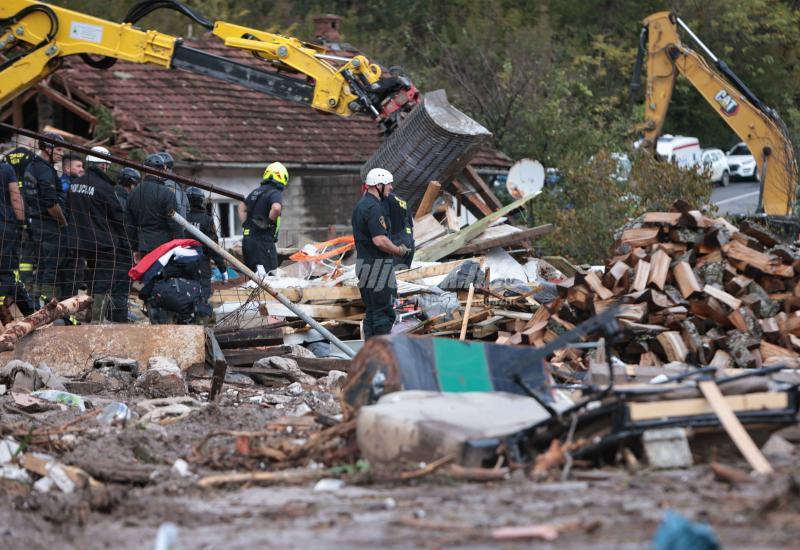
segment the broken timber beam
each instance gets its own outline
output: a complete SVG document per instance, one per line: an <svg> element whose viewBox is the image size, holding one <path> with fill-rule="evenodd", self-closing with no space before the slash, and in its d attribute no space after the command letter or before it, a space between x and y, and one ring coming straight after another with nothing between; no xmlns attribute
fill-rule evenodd
<svg viewBox="0 0 800 550"><path fill-rule="evenodd" d="M436 243L417 252L416 259L420 261L436 261L454 252L479 235L498 219L508 214L524 205L538 195L538 193L534 193L520 199L465 227L458 232L447 236L441 239Z"/></svg>
<svg viewBox="0 0 800 550"><path fill-rule="evenodd" d="M53 299L43 308L24 318L6 325L3 333L0 337L0 351L13 350L18 341L36 329L49 324L56 320L72 315L80 311L87 309L92 302L91 296L84 295L70 298L60 302Z"/></svg>
<svg viewBox="0 0 800 550"><path fill-rule="evenodd" d="M470 190L457 178L450 182L459 199L466 207L469 212L479 219L483 218L493 212L493 209L477 196L475 191Z"/></svg>
<svg viewBox="0 0 800 550"><path fill-rule="evenodd" d="M527 229L508 235L498 237L476 244L468 244L454 252L457 254L472 254L477 253L497 247L505 247L522 241L534 239L548 234L552 232L554 227L551 223Z"/></svg>
<svg viewBox="0 0 800 550"><path fill-rule="evenodd" d="M501 202L484 181L483 179L471 165L468 163L463 172L464 176L467 180L476 190L485 203L493 210L501 209L503 206Z"/></svg>
<svg viewBox="0 0 800 550"><path fill-rule="evenodd" d="M441 193L441 184L436 181L430 181L418 207L415 214L415 220L419 219L424 216L432 213L434 204Z"/></svg>

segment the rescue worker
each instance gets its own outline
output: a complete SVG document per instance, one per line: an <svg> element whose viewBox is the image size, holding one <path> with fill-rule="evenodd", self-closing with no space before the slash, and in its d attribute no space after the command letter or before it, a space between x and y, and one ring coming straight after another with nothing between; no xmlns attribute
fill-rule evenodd
<svg viewBox="0 0 800 550"><path fill-rule="evenodd" d="M0 162L0 322L5 325L14 320L9 308L15 303L24 315L28 315L34 312L34 305L24 286L18 279L16 274L18 261L18 233L24 225L24 208L15 171L11 165L5 162Z"/></svg>
<svg viewBox="0 0 800 550"><path fill-rule="evenodd" d="M59 259L66 248L66 232L67 220L58 201L59 196L60 182L55 166L60 163L64 152L62 147L40 140L38 144L40 153L31 160L25 171L23 185L23 193L29 230L37 263L34 281L36 295L45 303L54 298L58 298L59 294L57 287ZM59 134L49 133L44 136L56 143L65 141Z"/></svg>
<svg viewBox="0 0 800 550"><path fill-rule="evenodd" d="M178 207L176 211L183 217L186 218L188 213L188 197L181 184L171 179L165 179L164 182L165 187L169 189L175 194ZM158 153L164 159L165 171L169 173L173 173L174 159L170 153L165 151Z"/></svg>
<svg viewBox="0 0 800 550"><path fill-rule="evenodd" d="M129 236L131 243L135 262L139 261L143 255L175 238L181 238L183 234L182 229L171 217L171 213L178 210L175 194L165 187L161 178L148 174L143 179L141 183L134 188L128 196L125 211L130 227L135 228L134 234ZM161 170L165 169L165 162L162 156L158 154L151 154L146 157L144 165Z"/></svg>
<svg viewBox="0 0 800 550"><path fill-rule="evenodd" d="M218 242L217 231L212 217L207 212L205 208L206 198L202 190L195 187L191 187L186 190L189 206L189 212L187 216L187 221L199 229L214 242ZM204 299L208 300L211 295L211 267L210 263L212 259L222 275L223 283L228 281L227 266L223 257L216 252L203 245L204 258L201 263L201 282Z"/></svg>
<svg viewBox="0 0 800 550"><path fill-rule="evenodd" d="M117 257L125 234L122 208L114 192L114 183L107 173L112 163L105 159L91 155L86 158L88 168L86 173L71 183L68 198L68 211L70 216L69 233L75 245L78 258L86 262L84 278L88 291L93 297L91 313L91 323L98 324L105 320L105 313L110 307L109 295L112 287L116 261L124 261L123 257ZM96 146L91 151L107 155L109 151L104 147Z"/></svg>
<svg viewBox="0 0 800 550"><path fill-rule="evenodd" d="M364 193L355 208L351 219L356 251L356 271L360 293L365 306L365 317L363 323L362 335L365 341L370 337L390 333L395 317L392 300L396 283L393 264L393 257L403 258L410 252L404 244L396 245L388 237L393 233L382 203L392 191L393 176L389 171L375 167L368 172L364 186Z"/></svg>
<svg viewBox="0 0 800 550"><path fill-rule="evenodd" d="M84 265L83 260L79 259L76 249L76 244L73 232L68 230L64 246L60 255L57 281L60 297L76 296L77 291L83 280ZM59 199L59 204L70 225L72 223L67 204L67 198L70 186L73 181L84 175L85 171L83 158L75 153L65 152L62 161L62 173L60 178ZM75 320L71 318L67 321Z"/></svg>
<svg viewBox="0 0 800 550"><path fill-rule="evenodd" d="M5 154L5 162L11 165L16 174L17 181L20 185L23 180L25 171L29 162L33 159L35 155L32 149L34 143L32 139L26 136L22 136L18 138L19 145L15 148Z"/></svg>
<svg viewBox="0 0 800 550"><path fill-rule="evenodd" d="M123 167L119 174L117 185L114 186L115 193L123 209L125 209L128 197L130 193L141 181L141 175L139 171L133 168L127 167Z"/></svg>
<svg viewBox="0 0 800 550"><path fill-rule="evenodd" d="M120 240L120 246L118 250L111 290L111 321L115 323L128 323L128 304L131 287L131 283L128 272L133 263L132 247L131 243L132 237L136 230L131 224L127 213L124 217L125 234ZM126 167L120 171L117 185L113 188L124 213L126 208L127 200L130 193L141 181L141 173L134 168Z"/></svg>
<svg viewBox="0 0 800 550"><path fill-rule="evenodd" d="M85 171L83 157L73 153L66 153L63 158L62 163L62 174L60 180L61 184L60 195L60 205L65 208L67 194L72 181L84 175Z"/></svg>
<svg viewBox="0 0 800 550"><path fill-rule="evenodd" d="M243 203L239 205L238 215L243 221L243 233L242 248L245 265L253 271L258 271L259 264L267 274L278 267L277 250L276 245L280 228L283 197L283 192L288 183L289 176L286 168L281 162L273 162L267 166L263 174L261 185L249 194Z"/></svg>
<svg viewBox="0 0 800 550"><path fill-rule="evenodd" d="M412 263L415 249L415 245L413 233L413 216L408 207L407 203L396 194L392 192L388 196L384 202L385 212L389 220L392 231L390 238L393 243L397 245L403 244L407 247L409 251L407 255L401 258L394 257L395 270L410 268Z"/></svg>
<svg viewBox="0 0 800 550"><path fill-rule="evenodd" d="M35 249L27 225L27 218L17 235L18 241L16 248L19 254L16 261L21 283L31 289L33 285L35 262ZM20 136L18 140L19 146L6 153L5 160L14 169L19 188L21 193L23 185L25 171L28 165L35 155L31 148L34 143L33 139L26 136Z"/></svg>

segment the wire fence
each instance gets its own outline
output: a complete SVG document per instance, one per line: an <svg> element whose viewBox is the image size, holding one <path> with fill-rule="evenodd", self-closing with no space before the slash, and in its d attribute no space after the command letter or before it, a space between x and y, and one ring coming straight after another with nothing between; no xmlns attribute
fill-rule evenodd
<svg viewBox="0 0 800 550"><path fill-rule="evenodd" d="M167 218L173 208L216 240L220 222L205 192L197 189L189 200L186 186L169 179L147 175L137 181L122 171L122 167L101 159L89 159L71 149L69 143L56 148L20 135L0 145L0 159L3 163L0 197L0 314L2 324L31 313L54 298L60 300L83 293L94 296L91 312L65 322L98 322L215 323L224 318L228 325L243 316L240 310L252 309L252 290L241 286L242 278L221 259L204 247L161 248L172 239L191 238ZM150 251L149 262L138 263L137 276L132 279L128 272Z"/></svg>

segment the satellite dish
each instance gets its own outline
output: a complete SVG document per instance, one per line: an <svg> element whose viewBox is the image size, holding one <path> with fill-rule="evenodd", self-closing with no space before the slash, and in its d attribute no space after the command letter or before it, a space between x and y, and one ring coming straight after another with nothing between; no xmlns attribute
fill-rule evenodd
<svg viewBox="0 0 800 550"><path fill-rule="evenodd" d="M531 194L535 194L539 192L543 189L545 178L545 170L543 166L540 162L529 159L522 159L513 165L509 171L506 186L509 193L515 200Z"/></svg>

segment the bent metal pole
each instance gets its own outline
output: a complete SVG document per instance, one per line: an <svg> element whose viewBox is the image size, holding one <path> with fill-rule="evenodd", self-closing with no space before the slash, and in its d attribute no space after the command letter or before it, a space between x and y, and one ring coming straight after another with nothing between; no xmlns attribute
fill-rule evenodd
<svg viewBox="0 0 800 550"><path fill-rule="evenodd" d="M179 224L195 238L213 250L221 255L240 271L252 280L261 288L277 299L281 303L318 332L332 344L338 348L350 358L355 357L355 352L324 327L317 321L304 312L284 296L270 286L239 260L174 211L171 216Z"/></svg>

